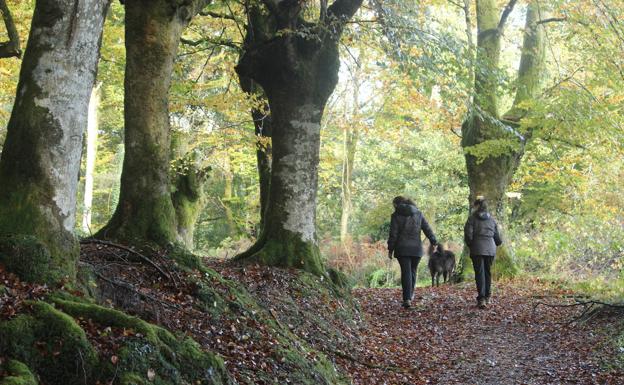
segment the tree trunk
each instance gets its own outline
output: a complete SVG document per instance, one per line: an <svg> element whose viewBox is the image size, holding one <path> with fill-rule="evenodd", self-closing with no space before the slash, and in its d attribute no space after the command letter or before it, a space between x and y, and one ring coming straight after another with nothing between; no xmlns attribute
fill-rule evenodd
<svg viewBox="0 0 624 385"><path fill-rule="evenodd" d="M513 106L503 119L499 119L494 75L498 68L500 44L491 40L494 33L487 32L497 24L493 2L488 0L477 2L477 18L479 34L477 64L483 65L488 71L476 70L475 91L475 111L462 127L462 145L466 151L466 162L470 191L469 202L472 203L477 195L485 196L498 221L501 232L505 230L505 193L520 163L526 142L531 133L518 133L519 121L527 114L526 103L537 96L540 90L544 63L544 44L542 26L536 23L540 19L536 0L529 3L527 11L521 61L518 72L517 91ZM514 275L517 271L509 245L505 243L498 251L493 273L497 277ZM495 155L476 156L469 151L471 147L492 144L507 143L504 151Z"/></svg>
<svg viewBox="0 0 624 385"><path fill-rule="evenodd" d="M96 85L93 89L91 94L88 111L87 135L86 142L86 159L85 172L84 203L82 223L82 231L86 234L91 234L92 201L93 199L94 173L97 148L98 126L98 110L100 99L100 85Z"/></svg>
<svg viewBox="0 0 624 385"><path fill-rule="evenodd" d="M233 212L231 207L234 196L233 191L234 176L231 170L231 162L228 155L225 159L224 169L223 167L224 189L223 196L221 202L225 213L225 217L228 230L228 235L233 238L238 233L236 223Z"/></svg>
<svg viewBox="0 0 624 385"><path fill-rule="evenodd" d="M362 0L335 0L318 23L302 23L300 2L284 2L274 6L272 2L266 2L268 14L252 7L249 16L250 20L247 33L255 34L254 40L247 38L245 50L236 68L239 77L251 79L259 84L267 95L271 112L273 156L269 195L264 229L257 243L237 258L250 258L272 266L295 267L317 274L324 273L316 235L316 203L320 141L320 123L325 105L338 80L339 58L338 43L345 22L352 17L361 4ZM301 34L283 31L295 31L304 26L308 32Z"/></svg>
<svg viewBox="0 0 624 385"><path fill-rule="evenodd" d="M359 137L359 128L357 119L359 112L359 93L360 83L358 68L352 78L353 82L353 98L352 115L344 128L343 147L343 156L341 194L342 206L340 228L340 240L345 253L349 254L347 242L349 237L349 222L351 214L353 210L352 203L352 189L353 185L352 176L357 145Z"/></svg>
<svg viewBox="0 0 624 385"><path fill-rule="evenodd" d="M0 14L1 12L9 40L5 42L0 42L0 58L20 57L21 53L19 36L9 9L6 3L6 0L0 0Z"/></svg>
<svg viewBox="0 0 624 385"><path fill-rule="evenodd" d="M23 279L31 281L57 282L66 277L73 279L78 252L78 244L73 234L76 214L76 196L84 131L86 127L89 98L94 84L103 25L109 0L49 0L36 2L30 34L23 62L14 106L8 126L7 135L0 163L0 262Z"/></svg>
<svg viewBox="0 0 624 385"><path fill-rule="evenodd" d="M125 41L127 54L124 87L125 155L121 180L119 203L110 221L96 236L131 243L149 242L162 246L175 243L177 239L176 215L172 200L172 188L170 178L170 158L171 140L168 103L168 97L174 61L182 32L190 20L203 7L204 1L191 1L179 5L168 0L126 0L125 5Z"/></svg>
<svg viewBox="0 0 624 385"><path fill-rule="evenodd" d="M349 125L344 129L342 181L341 186L342 190L341 195L342 204L340 230L340 240L346 252L347 247L347 243L349 236L349 223L353 208L352 204L353 170L359 132L355 122L353 126Z"/></svg>
<svg viewBox="0 0 624 385"><path fill-rule="evenodd" d="M270 184L272 153L271 138L272 134L271 125L271 117L267 98L261 87L251 79L247 78L239 78L242 90L247 93L254 96L261 101L260 106L254 106L251 110L251 114L254 124L257 139L256 146L257 166L259 179L260 201L260 224L259 229L261 233L264 226L269 194Z"/></svg>
<svg viewBox="0 0 624 385"><path fill-rule="evenodd" d="M196 152L188 149L187 138L183 138L179 135L172 141L172 154L176 160L174 170L172 177L174 181L174 191L172 195L172 200L176 215L177 234L177 238L187 249L192 251L194 248L194 234L197 221L207 201L204 186L208 176L207 169L202 168Z"/></svg>

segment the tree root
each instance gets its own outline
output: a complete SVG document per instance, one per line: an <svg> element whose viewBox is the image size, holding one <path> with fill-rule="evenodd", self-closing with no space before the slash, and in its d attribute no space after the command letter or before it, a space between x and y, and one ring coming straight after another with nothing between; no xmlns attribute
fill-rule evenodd
<svg viewBox="0 0 624 385"><path fill-rule="evenodd" d="M617 304L594 300L588 300L586 301L575 298L576 302L568 304L551 304L539 301L533 306L533 314L540 305L553 308L568 308L580 306L583 307L582 313L572 318L570 321L566 322L566 326L569 326L576 322L587 322L593 318L603 310L606 308L620 311L624 311L624 304Z"/></svg>
<svg viewBox="0 0 624 385"><path fill-rule="evenodd" d="M104 245L116 248L122 250L126 251L138 257L145 262L157 270L161 275L169 280L173 280L170 274L166 272L152 260L139 252L129 247L112 242L108 241L91 238L80 241L80 244L97 244Z"/></svg>

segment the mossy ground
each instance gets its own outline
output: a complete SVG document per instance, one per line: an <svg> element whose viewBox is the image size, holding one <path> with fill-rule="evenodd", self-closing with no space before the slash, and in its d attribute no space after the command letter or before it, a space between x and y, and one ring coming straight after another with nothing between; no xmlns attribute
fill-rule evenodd
<svg viewBox="0 0 624 385"><path fill-rule="evenodd" d="M344 330L352 328L357 312L349 294L346 278L336 271L320 275L253 265L239 266L219 264L221 270L207 267L200 258L178 247L153 259L169 278L157 272L153 266L130 259L125 262L116 258L119 250L106 251L113 246L84 244L76 288L81 288L81 294L74 290L54 289L34 298L29 297L26 285L9 283L8 287L24 288L24 302L15 315L0 317L0 361L17 360L39 381L48 384L80 384L112 381L116 384L227 384L235 380L244 384L345 384L350 382L334 362L332 350L347 350L350 337ZM263 283L273 288L269 296L257 290ZM17 376L4 369L0 381ZM249 272L248 278L256 277L251 281L237 277L244 271Z"/></svg>
<svg viewBox="0 0 624 385"><path fill-rule="evenodd" d="M302 240L300 235L281 228L276 230L269 229L259 238L258 243L253 246L249 251L242 254L237 259L242 262L253 263L257 262L267 266L286 268L294 268L305 271L319 276L325 274L325 269L322 262L318 245L316 243Z"/></svg>

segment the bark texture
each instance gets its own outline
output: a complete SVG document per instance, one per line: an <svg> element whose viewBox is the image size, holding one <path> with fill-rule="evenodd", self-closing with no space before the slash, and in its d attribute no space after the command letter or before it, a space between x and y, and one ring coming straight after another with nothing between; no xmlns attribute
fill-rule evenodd
<svg viewBox="0 0 624 385"><path fill-rule="evenodd" d="M97 150L98 124L98 109L100 101L100 88L101 84L94 86L92 91L89 104L87 129L86 148L85 175L85 181L83 207L82 230L84 234L91 234L91 228L92 206L94 182L94 173Z"/></svg>
<svg viewBox="0 0 624 385"><path fill-rule="evenodd" d="M75 263L78 256L78 245L73 234L76 214L76 196L84 131L87 125L88 104L96 73L103 24L109 0L40 0L36 3L30 34L21 69L16 98L9 123L0 165L0 262L27 281L57 282L67 275L71 280L75 274Z"/></svg>
<svg viewBox="0 0 624 385"><path fill-rule="evenodd" d="M119 202L111 220L96 236L131 243L149 242L162 246L177 242L176 214L172 199L172 185L170 177L171 139L168 104L168 97L174 61L182 32L191 20L208 2L203 0L191 1L159 0L125 0L125 25L126 63L124 87L125 155L122 172Z"/></svg>
<svg viewBox="0 0 624 385"><path fill-rule="evenodd" d="M497 219L503 234L505 227L505 193L520 163L526 142L531 135L531 131L519 132L519 122L527 113L526 103L537 97L540 90L544 63L544 53L543 26L537 23L540 18L537 1L532 1L528 4L521 61L518 72L517 91L512 108L501 118L499 114L498 98L496 92L496 75L499 66L500 48L500 38L504 24L504 17L511 11L508 7L504 9L499 20L495 0L477 0L477 25L478 29L477 50L477 68L475 76L475 91L473 112L462 126L462 147L466 150L482 145L506 143L504 151L484 157L478 157L467 151L465 156L470 190L469 202L472 203L477 195L484 195L489 202L491 210ZM499 250L494 267L494 276L514 275L517 270L509 246L505 244Z"/></svg>
<svg viewBox="0 0 624 385"><path fill-rule="evenodd" d="M248 78L259 84L267 95L271 113L272 144L273 158L267 209L263 231L257 243L239 258L251 258L269 265L299 268L320 275L325 271L320 257L316 234L316 202L320 140L320 124L325 105L338 80L339 58L338 44L345 22L352 17L361 4L362 0L336 0L324 11L316 24L302 20L302 6L300 2L264 1L265 9L250 7L247 34L254 34L253 43L247 44L236 68L240 78Z"/></svg>

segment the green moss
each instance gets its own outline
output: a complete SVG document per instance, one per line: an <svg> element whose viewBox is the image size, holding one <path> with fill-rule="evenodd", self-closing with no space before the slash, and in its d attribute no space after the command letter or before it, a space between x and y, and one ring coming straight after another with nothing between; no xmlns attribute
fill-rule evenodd
<svg viewBox="0 0 624 385"><path fill-rule="evenodd" d="M349 289L353 286L353 282L348 278L346 274L336 269L332 268L327 268L327 274L331 282L337 287L343 289Z"/></svg>
<svg viewBox="0 0 624 385"><path fill-rule="evenodd" d="M57 283L67 277L72 281L75 275L75 267L79 252L79 246L72 234L65 230L62 223L64 219L47 206L56 207L50 203L46 206L47 192L42 196L34 186L17 183L12 191L0 193L0 263L4 264L8 270L18 275L22 280L52 284Z"/></svg>
<svg viewBox="0 0 624 385"><path fill-rule="evenodd" d="M90 378L93 369L97 362L95 351L88 341L84 332L72 318L44 302L34 302L30 304L33 314L24 314L0 324L0 354L24 362L38 374L45 384L84 384L86 378Z"/></svg>
<svg viewBox="0 0 624 385"><path fill-rule="evenodd" d="M494 261L492 268L492 275L493 279L512 278L518 274L518 269L517 265L514 260L510 250L504 245L497 248L497 254Z"/></svg>
<svg viewBox="0 0 624 385"><path fill-rule="evenodd" d="M21 362L14 360L10 360L4 365L3 369L8 373L8 376L0 380L0 385L37 385L38 383L36 378L26 365Z"/></svg>
<svg viewBox="0 0 624 385"><path fill-rule="evenodd" d="M128 210L124 209L123 193L122 197L116 211L107 225L95 234L95 238L107 239L111 239L128 244L143 246L147 243L159 246L170 246L176 242L175 211L170 196L166 194L154 199L149 199L145 197L138 198L131 203L132 210Z"/></svg>
<svg viewBox="0 0 624 385"><path fill-rule="evenodd" d="M108 326L133 330L138 337L125 344L119 354L118 368L113 367L109 362L103 361L100 371L105 375L112 375L117 369L124 373L130 373L128 379L136 377L138 372L143 374L153 369L155 375L155 383L170 384L198 383L203 384L227 384L228 378L222 359L211 353L202 351L197 343L189 338L177 338L167 330L116 310L103 307L98 305L68 301L56 298L54 302L64 311L74 317L80 317L93 320L104 328Z"/></svg>
<svg viewBox="0 0 624 385"><path fill-rule="evenodd" d="M303 270L319 276L324 274L325 270L320 255L319 246L312 242L306 242L302 240L300 236L287 230L282 229L267 236L265 241L260 250L247 259L254 260L268 266L288 268L295 268Z"/></svg>
<svg viewBox="0 0 624 385"><path fill-rule="evenodd" d="M202 264L201 257L195 254L188 250L184 245L176 244L167 255L170 258L183 268L193 270L198 270L203 272L205 269L204 265Z"/></svg>

